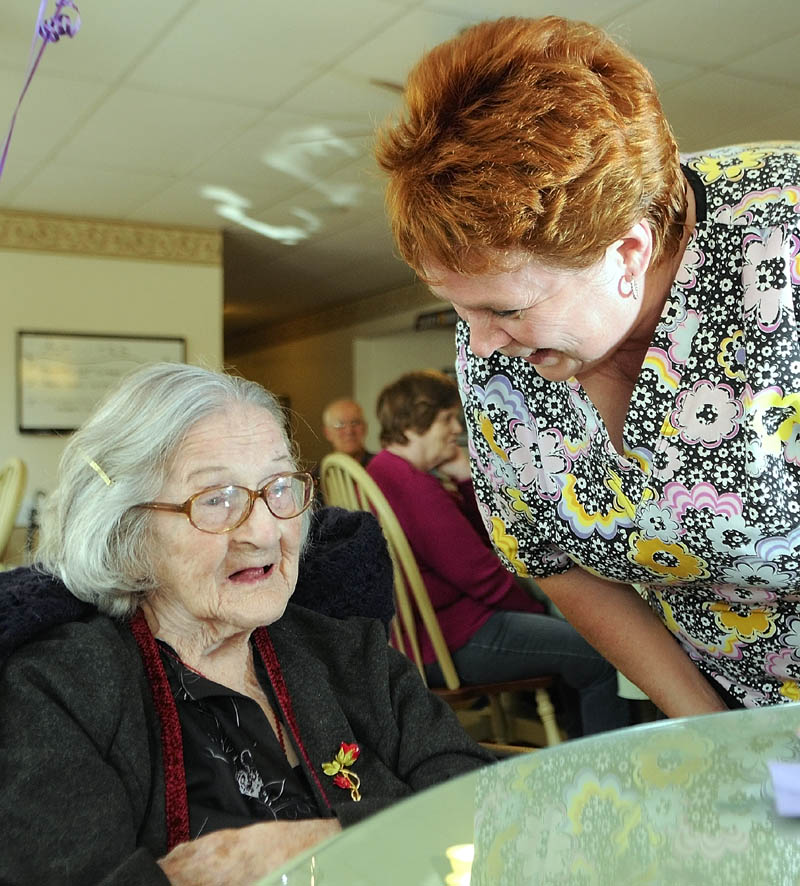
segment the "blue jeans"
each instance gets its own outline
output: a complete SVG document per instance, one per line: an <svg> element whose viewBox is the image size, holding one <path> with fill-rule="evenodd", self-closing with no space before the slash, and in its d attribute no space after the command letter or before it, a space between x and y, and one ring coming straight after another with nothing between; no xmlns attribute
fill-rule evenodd
<svg viewBox="0 0 800 886"><path fill-rule="evenodd" d="M628 701L617 695L617 671L564 620L547 615L512 611L501 611L494 614L463 647L451 653L458 674L463 683L501 682L541 675L558 675L566 685L576 691L579 699L582 734L587 735L630 725L631 717ZM425 666L430 686L445 685L438 664Z"/></svg>

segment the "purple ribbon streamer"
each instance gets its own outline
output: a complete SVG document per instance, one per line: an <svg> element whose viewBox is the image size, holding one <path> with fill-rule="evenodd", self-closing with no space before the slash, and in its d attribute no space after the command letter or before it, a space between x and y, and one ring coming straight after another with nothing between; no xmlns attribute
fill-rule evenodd
<svg viewBox="0 0 800 886"><path fill-rule="evenodd" d="M72 0L56 0L56 7L53 16L47 20L43 17L47 0L41 0L40 6L30 52L28 67L25 82L15 109L12 116L9 128L0 157L0 179L3 172L18 112L46 47L48 43L54 43L64 36L74 37L79 30L81 25L80 13ZM75 18L74 22L70 17L70 13L61 12L64 7L68 7L74 10ZM37 52L37 41L41 37L42 43Z"/></svg>

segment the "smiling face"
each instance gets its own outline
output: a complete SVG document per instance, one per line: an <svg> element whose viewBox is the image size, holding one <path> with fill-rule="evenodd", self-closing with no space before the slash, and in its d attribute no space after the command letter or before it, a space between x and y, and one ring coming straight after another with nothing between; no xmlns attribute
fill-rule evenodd
<svg viewBox="0 0 800 886"><path fill-rule="evenodd" d="M454 459L458 454L458 437L462 430L460 417L461 409L459 405L440 410L429 428L423 434L407 428L405 434L409 442L403 448L405 457L420 470L428 471Z"/></svg>
<svg viewBox="0 0 800 886"><path fill-rule="evenodd" d="M627 271L618 248L609 248L604 258L590 268L572 271L547 268L528 258L508 271L469 277L435 267L425 269L432 281L431 290L439 297L451 302L455 310L469 324L471 348L476 355L486 357L497 351L510 356L521 357L531 363L543 378L553 381L562 381L593 368L608 358L633 330L639 314L642 302L620 295L620 279Z"/></svg>
<svg viewBox="0 0 800 886"><path fill-rule="evenodd" d="M257 500L247 521L227 534L211 534L199 531L182 515L156 511L152 513L151 541L157 590L149 597L145 609L149 621L158 623L157 635L190 643L200 637L209 645L278 620L283 613L296 584L302 533L302 515L285 521L272 516L263 500ZM284 436L273 415L257 405L237 403L198 422L187 434L170 466L158 501L180 503L198 491L211 486L227 484L259 489L277 473L295 470Z"/></svg>

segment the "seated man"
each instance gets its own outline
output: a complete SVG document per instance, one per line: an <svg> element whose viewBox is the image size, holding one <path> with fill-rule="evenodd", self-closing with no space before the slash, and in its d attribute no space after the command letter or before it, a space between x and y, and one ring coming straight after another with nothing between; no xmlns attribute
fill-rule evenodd
<svg viewBox="0 0 800 886"><path fill-rule="evenodd" d="M339 452L349 455L355 459L365 468L374 454L366 450L364 443L367 429L362 410L359 404L349 399L338 399L328 404L323 413L323 432L335 452Z"/></svg>

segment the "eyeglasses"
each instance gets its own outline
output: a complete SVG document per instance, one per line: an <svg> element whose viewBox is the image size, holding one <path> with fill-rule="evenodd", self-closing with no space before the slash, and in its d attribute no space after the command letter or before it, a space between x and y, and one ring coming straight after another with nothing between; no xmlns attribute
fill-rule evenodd
<svg viewBox="0 0 800 886"><path fill-rule="evenodd" d="M308 508L314 497L314 480L311 474L304 472L280 473L271 479L260 489L255 491L242 486L226 485L206 488L191 496L181 504L154 502L140 504L136 507L184 514L195 528L203 532L215 534L222 534L235 530L247 520L252 512L256 500L260 498L277 519L290 519L299 515Z"/></svg>
<svg viewBox="0 0 800 886"><path fill-rule="evenodd" d="M363 419L358 419L354 420L333 422L328 426L335 430L342 430L346 428L358 428L364 425Z"/></svg>

